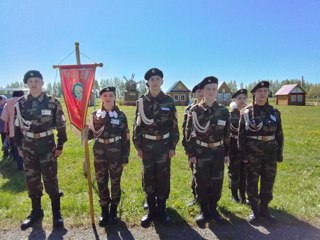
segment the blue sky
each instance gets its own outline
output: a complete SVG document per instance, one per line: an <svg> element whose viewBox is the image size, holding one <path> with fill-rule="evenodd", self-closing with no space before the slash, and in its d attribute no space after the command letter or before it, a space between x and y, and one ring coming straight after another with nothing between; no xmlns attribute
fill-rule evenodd
<svg viewBox="0 0 320 240"><path fill-rule="evenodd" d="M0 86L4 86L8 83L22 80L24 73L31 69L41 70L46 81L60 81L51 65L57 64L73 50L75 41L80 42L80 51L88 57L81 56L82 63L103 62L105 67L97 68L96 79L129 76L134 72L137 80L141 80L148 68L157 67L163 70L165 83L163 88L168 89L175 81L182 80L190 89L206 76L213 75L224 81L236 80L239 86L241 82L247 84L260 79L277 80L304 78L309 82L320 83L320 1L316 0L227 0L223 1L197 0L182 1L176 0L138 1L104 0L79 1L57 0L53 1L19 0L1 0L0 5ZM62 64L75 64L75 54L66 59Z"/></svg>

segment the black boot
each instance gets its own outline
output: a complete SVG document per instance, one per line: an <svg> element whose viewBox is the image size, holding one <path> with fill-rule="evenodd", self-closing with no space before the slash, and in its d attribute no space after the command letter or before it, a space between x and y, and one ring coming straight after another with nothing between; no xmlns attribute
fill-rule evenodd
<svg viewBox="0 0 320 240"><path fill-rule="evenodd" d="M27 218L21 225L21 230L25 230L30 227L39 219L43 218L44 214L42 209L41 208L41 198L33 198L31 199L32 203L32 209L31 213Z"/></svg>
<svg viewBox="0 0 320 240"><path fill-rule="evenodd" d="M202 224L209 220L210 219L210 215L208 207L208 203L204 202L200 202L200 207L201 211L199 215L195 218L197 224Z"/></svg>
<svg viewBox="0 0 320 240"><path fill-rule="evenodd" d="M117 218L117 205L112 203L110 207L110 224L116 224L118 219Z"/></svg>
<svg viewBox="0 0 320 240"><path fill-rule="evenodd" d="M250 223L254 223L259 220L260 216L260 211L258 203L252 203L251 201L251 205L252 211L249 216L249 221Z"/></svg>
<svg viewBox="0 0 320 240"><path fill-rule="evenodd" d="M209 208L210 218L214 221L219 224L223 224L227 222L226 221L217 210L217 203L214 202L209 204Z"/></svg>
<svg viewBox="0 0 320 240"><path fill-rule="evenodd" d="M102 227L106 226L108 222L109 214L109 205L108 205L101 207L101 217L99 219L99 226Z"/></svg>
<svg viewBox="0 0 320 240"><path fill-rule="evenodd" d="M156 209L155 197L153 196L148 196L147 198L148 210L148 214L143 217L142 216L141 222L141 226L144 227L148 227L153 219L155 215Z"/></svg>
<svg viewBox="0 0 320 240"><path fill-rule="evenodd" d="M260 216L264 217L267 220L272 222L276 222L276 220L275 216L271 215L269 212L268 207L268 203L265 202L261 202L260 205Z"/></svg>
<svg viewBox="0 0 320 240"><path fill-rule="evenodd" d="M246 198L245 190L240 189L240 202L243 204L249 204L249 202Z"/></svg>
<svg viewBox="0 0 320 240"><path fill-rule="evenodd" d="M166 225L168 225L170 222L171 221L170 216L167 215L166 210L166 199L159 199L158 197L157 203L158 215L160 222Z"/></svg>
<svg viewBox="0 0 320 240"><path fill-rule="evenodd" d="M236 202L240 202L240 200L238 196L238 192L237 188L233 188L231 189L232 197L232 201Z"/></svg>
<svg viewBox="0 0 320 240"><path fill-rule="evenodd" d="M146 201L143 205L144 210L148 210L148 203Z"/></svg>
<svg viewBox="0 0 320 240"><path fill-rule="evenodd" d="M60 196L59 198L52 200L51 201L52 210L53 218L53 227L56 228L63 227L64 225L62 216L60 210Z"/></svg>

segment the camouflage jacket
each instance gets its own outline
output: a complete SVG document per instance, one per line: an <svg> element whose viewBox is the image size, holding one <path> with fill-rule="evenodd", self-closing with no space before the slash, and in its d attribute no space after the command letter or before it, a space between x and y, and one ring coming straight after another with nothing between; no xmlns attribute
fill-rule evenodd
<svg viewBox="0 0 320 240"><path fill-rule="evenodd" d="M21 132L24 131L19 124L15 124L15 134L14 139L18 147L22 147L22 145L29 146L34 148L37 147L38 151L45 152L53 151L54 147L62 151L63 145L67 140L66 129L66 122L62 107L60 103L57 99L47 95L46 93L42 92L36 99L29 94L19 99L16 104L15 111L15 123L18 123L17 114L17 103L19 107L22 118L27 121L31 121L30 129L26 130L26 131L34 133L39 133L44 132L55 129L57 130L57 147L55 146L53 134L48 136L43 137L38 139L34 139L27 137Z"/></svg>
<svg viewBox="0 0 320 240"><path fill-rule="evenodd" d="M92 120L90 124L93 125L89 128L93 127L97 131L104 126L104 129L99 137L99 138L104 139L108 139L116 137L121 135L121 145L122 159L122 163L128 163L128 161L130 150L130 142L128 124L126 115L116 106L114 106L113 111L117 112L117 116L110 117L107 111L104 117L100 117L99 112L97 115L98 110L92 113ZM94 137L93 130L89 129L88 139L93 139Z"/></svg>
<svg viewBox="0 0 320 240"><path fill-rule="evenodd" d="M232 134L237 135L238 135L238 131L240 118L240 111L237 109L232 109L230 112L230 129Z"/></svg>
<svg viewBox="0 0 320 240"><path fill-rule="evenodd" d="M140 124L136 122L139 115L138 108L138 101L137 103L136 114L133 129L133 141L136 149L141 149L143 134L156 135L163 135L168 133L170 134L169 139L170 150L175 150L177 144L179 140L179 133L177 119L177 113L175 105L173 99L169 96L165 94L161 91L156 97L152 97L149 91L146 94L140 97L143 99L143 108L145 114L148 119L154 119L154 122L150 125L145 124L142 120Z"/></svg>
<svg viewBox="0 0 320 240"><path fill-rule="evenodd" d="M211 143L218 142L223 140L224 144L224 152L225 156L229 156L230 144L230 118L228 110L225 106L216 102L210 107L203 101L195 105L189 110L185 131L185 136L187 141L184 147L186 154L190 157L194 156L195 152L195 148L200 145L196 145L196 139L206 143ZM194 111L197 115L198 120L201 126L205 126L209 121L210 123L209 128L205 133L201 133L195 130L195 129L192 115ZM191 132L195 131L195 135Z"/></svg>
<svg viewBox="0 0 320 240"><path fill-rule="evenodd" d="M186 143L185 132L186 123L187 123L188 114L190 110L196 103L194 103L189 105L188 105L186 109L185 109L183 121L182 126L182 134L183 136L182 143L183 147Z"/></svg>
<svg viewBox="0 0 320 240"><path fill-rule="evenodd" d="M240 152L240 156L241 160L248 160L248 145L252 146L254 145L259 148L261 148L256 151L264 151L277 150L277 161L282 161L283 155L283 143L284 141L282 127L280 112L272 106L268 105L261 106L254 104L256 105L251 105L245 108L241 115L239 128L239 132L238 147ZM253 131L249 129L246 129L246 124L244 116L245 112L247 112L251 124L258 126L261 122L263 124L262 128L258 131ZM250 136L275 136L275 140L270 141L266 142L250 138Z"/></svg>

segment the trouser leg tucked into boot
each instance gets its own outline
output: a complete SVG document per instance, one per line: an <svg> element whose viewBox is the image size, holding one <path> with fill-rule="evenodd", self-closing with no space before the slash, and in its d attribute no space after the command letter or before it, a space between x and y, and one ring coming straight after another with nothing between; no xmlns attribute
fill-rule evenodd
<svg viewBox="0 0 320 240"><path fill-rule="evenodd" d="M161 222L161 223L165 224L169 224L171 219L170 220L170 216L167 215L166 210L166 199L159 199L159 197L157 201L158 215L159 219Z"/></svg>
<svg viewBox="0 0 320 240"><path fill-rule="evenodd" d="M210 218L219 224L223 224L227 222L226 221L217 210L217 203L215 202L209 204L209 208Z"/></svg>
<svg viewBox="0 0 320 240"><path fill-rule="evenodd" d="M153 196L149 196L147 197L148 209L148 214L146 214L143 218L142 216L141 222L141 226L144 227L148 227L151 222L153 219L155 215L156 209L155 197Z"/></svg>
<svg viewBox="0 0 320 240"><path fill-rule="evenodd" d="M53 219L53 227L55 228L59 227L63 227L64 226L63 219L61 214L60 201L60 196L59 198L51 200L52 209Z"/></svg>
<svg viewBox="0 0 320 240"><path fill-rule="evenodd" d="M101 208L101 217L99 219L99 226L103 227L107 225L109 217L109 205L107 205L102 207Z"/></svg>
<svg viewBox="0 0 320 240"><path fill-rule="evenodd" d="M246 198L246 194L245 190L241 189L240 190L240 202L243 204L249 204L249 202Z"/></svg>
<svg viewBox="0 0 320 240"><path fill-rule="evenodd" d="M43 211L41 208L41 198L33 198L31 199L32 203L32 209L31 213L27 218L21 225L21 230L25 230L33 225L37 220L42 218L44 215Z"/></svg>
<svg viewBox="0 0 320 240"><path fill-rule="evenodd" d="M232 197L232 201L236 202L240 202L240 200L238 194L238 189L237 188L233 188L231 189Z"/></svg>
<svg viewBox="0 0 320 240"><path fill-rule="evenodd" d="M249 216L249 222L252 223L257 222L255 221L259 220L260 215L260 211L258 203L252 202L251 203L251 207L252 211Z"/></svg>
<svg viewBox="0 0 320 240"><path fill-rule="evenodd" d="M208 207L208 203L206 202L200 202L200 207L201 211L199 215L195 219L198 224L204 223L205 222L209 220L210 219L210 215Z"/></svg>
<svg viewBox="0 0 320 240"><path fill-rule="evenodd" d="M271 215L269 212L268 207L268 203L266 202L261 202L260 205L260 216L261 216L270 221L275 222L276 220L275 216Z"/></svg>
<svg viewBox="0 0 320 240"><path fill-rule="evenodd" d="M118 219L117 218L117 206L119 205L112 203L110 207L110 224L116 224Z"/></svg>

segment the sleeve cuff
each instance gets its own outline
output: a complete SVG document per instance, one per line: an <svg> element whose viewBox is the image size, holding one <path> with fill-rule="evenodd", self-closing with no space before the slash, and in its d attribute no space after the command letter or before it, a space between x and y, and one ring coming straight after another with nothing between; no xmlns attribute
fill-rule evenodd
<svg viewBox="0 0 320 240"><path fill-rule="evenodd" d="M56 149L59 150L63 150L63 145L57 145Z"/></svg>

